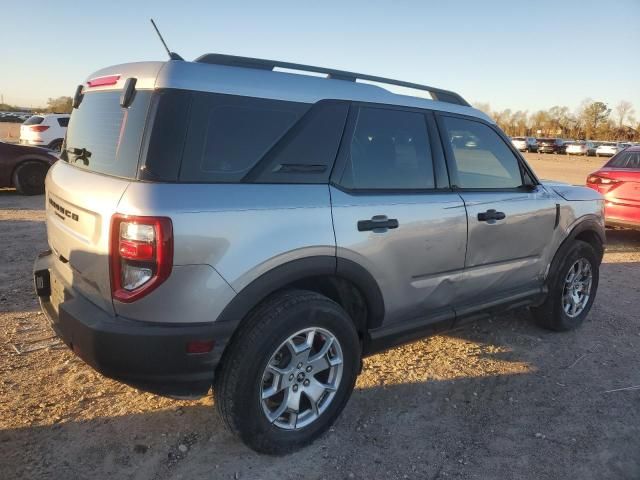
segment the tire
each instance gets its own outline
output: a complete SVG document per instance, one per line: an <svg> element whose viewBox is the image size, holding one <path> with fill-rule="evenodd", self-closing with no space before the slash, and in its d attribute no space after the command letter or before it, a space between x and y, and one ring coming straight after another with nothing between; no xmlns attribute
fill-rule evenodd
<svg viewBox="0 0 640 480"><path fill-rule="evenodd" d="M20 194L27 195L36 195L44 193L44 182L48 169L48 165L38 161L25 161L17 167L13 174L13 185Z"/></svg>
<svg viewBox="0 0 640 480"><path fill-rule="evenodd" d="M53 151L60 152L62 148L63 140L64 139L57 139L53 141L46 147Z"/></svg>
<svg viewBox="0 0 640 480"><path fill-rule="evenodd" d="M281 455L295 451L316 439L329 428L344 408L353 390L360 365L361 347L353 322L340 305L317 293L300 290L291 290L276 294L255 309L234 336L216 373L214 391L218 411L226 427L252 449L261 453ZM320 355L328 337L333 336L332 348L320 358L330 367L316 366L318 373L307 373L313 362L306 363L304 355L295 359L290 346L285 345L288 339L301 348L300 339L309 339L306 329L315 329L311 350L303 349L311 358ZM319 385L333 383L336 391L323 390L313 410L311 398ZM290 396L294 399L299 397L298 414L294 417L285 401ZM268 366L275 364L281 373L279 382ZM289 386L278 390L281 381ZM283 404L288 408L282 412ZM343 363L336 363L340 357Z"/></svg>
<svg viewBox="0 0 640 480"><path fill-rule="evenodd" d="M565 251L559 251L553 261L551 268L551 274L547 283L548 289L547 297L542 305L530 308L536 321L541 327L557 331L567 331L577 328L583 323L591 308L597 292L599 277L600 258L593 247L585 242L577 240L569 245ZM590 283L587 293L588 297L580 310L573 311L574 315L566 311L565 293L570 287L566 284L571 272L576 273L576 266L583 262L588 263L591 273Z"/></svg>

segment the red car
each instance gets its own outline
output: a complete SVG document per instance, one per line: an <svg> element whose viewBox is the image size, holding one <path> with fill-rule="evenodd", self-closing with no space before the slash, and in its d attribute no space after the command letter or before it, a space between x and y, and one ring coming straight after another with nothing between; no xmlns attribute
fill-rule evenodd
<svg viewBox="0 0 640 480"><path fill-rule="evenodd" d="M604 195L605 201L605 217L607 225L623 226L640 229L640 146L632 146L616 154L599 170L588 176L586 185Z"/></svg>
<svg viewBox="0 0 640 480"><path fill-rule="evenodd" d="M31 195L42 194L44 191L44 182L48 169L57 159L51 152L43 148L26 146L6 143L0 141L0 188L5 187L15 187L18 192L25 195Z"/></svg>

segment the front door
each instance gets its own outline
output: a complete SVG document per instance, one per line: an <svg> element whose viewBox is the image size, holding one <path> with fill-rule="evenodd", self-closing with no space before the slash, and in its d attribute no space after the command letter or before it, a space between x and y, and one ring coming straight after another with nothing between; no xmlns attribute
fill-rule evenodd
<svg viewBox="0 0 640 480"><path fill-rule="evenodd" d="M452 181L464 201L468 218L468 240L465 264L465 273L460 294L456 300L457 310L465 306L497 301L508 296L541 288L556 225L556 204L553 198L533 177L514 151L492 126L480 121L460 116L439 115L439 121Z"/></svg>

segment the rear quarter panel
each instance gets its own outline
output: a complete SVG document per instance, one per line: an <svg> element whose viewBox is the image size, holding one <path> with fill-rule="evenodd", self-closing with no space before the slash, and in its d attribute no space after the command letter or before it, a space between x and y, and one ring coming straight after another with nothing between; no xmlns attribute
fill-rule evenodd
<svg viewBox="0 0 640 480"><path fill-rule="evenodd" d="M122 214L167 216L172 219L174 231L174 271L187 266L208 266L211 270L211 280L200 279L195 283L186 278L182 282L190 282L189 305L185 305L185 309L204 313L215 302L215 308L209 311L208 318L213 319L234 296L254 280L271 269L296 259L324 255L335 256L335 240L332 222L328 185L192 184L162 184L134 183L126 190L117 210ZM127 305L117 305L116 310L123 315L139 319L141 315L151 315L135 303ZM163 285L148 296L150 306L158 295L166 295L180 304L180 287L175 291ZM167 283L175 285L173 272ZM220 285L215 276L219 277L227 285ZM187 312L177 321L186 321ZM160 317L163 312L153 309Z"/></svg>

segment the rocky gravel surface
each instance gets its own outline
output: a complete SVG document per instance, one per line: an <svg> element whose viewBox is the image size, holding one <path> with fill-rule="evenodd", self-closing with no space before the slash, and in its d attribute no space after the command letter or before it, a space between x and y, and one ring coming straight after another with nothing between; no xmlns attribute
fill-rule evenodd
<svg viewBox="0 0 640 480"><path fill-rule="evenodd" d="M399 347L367 359L351 401L333 428L316 443L292 455L275 458L257 455L225 432L213 408L213 396L197 401L174 401L138 391L102 377L79 360L55 339L32 294L31 267L35 254L46 247L41 197L22 197L9 190L0 190L0 327L0 478L57 479L113 478L146 479L261 479L265 478L336 479L448 479L640 479L640 389L628 388L640 385L640 232L609 230L609 244L602 269L600 289L591 315L581 330L560 334L536 328L525 309L464 326L449 333Z"/></svg>

